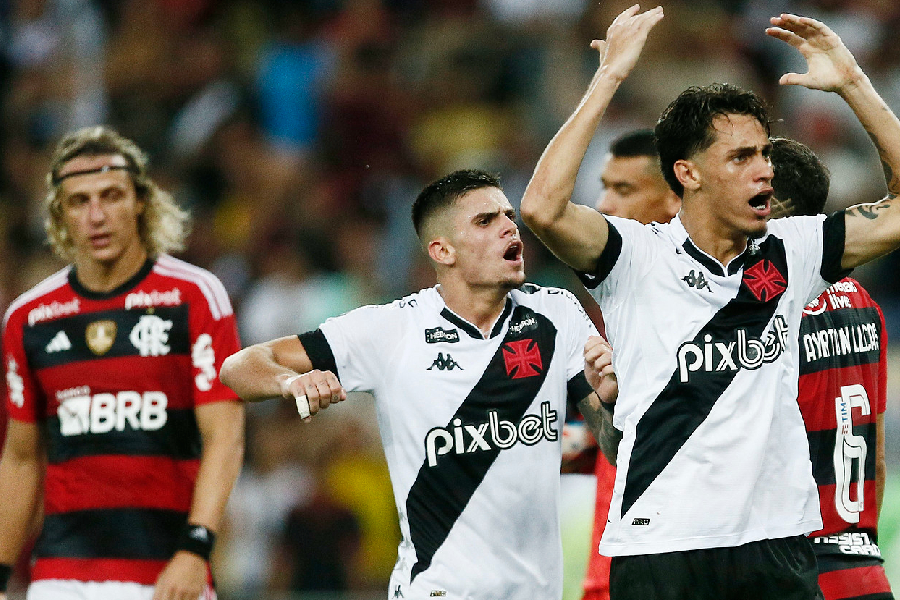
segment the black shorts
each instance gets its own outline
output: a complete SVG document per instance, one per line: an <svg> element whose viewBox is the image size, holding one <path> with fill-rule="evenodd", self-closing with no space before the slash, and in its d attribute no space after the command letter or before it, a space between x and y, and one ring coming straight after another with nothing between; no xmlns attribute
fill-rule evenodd
<svg viewBox="0 0 900 600"><path fill-rule="evenodd" d="M646 555L614 557L611 562L610 585L610 600L813 600L822 598L817 582L817 562L811 544L805 536L794 537L753 542L737 547L725 547Z"/></svg>

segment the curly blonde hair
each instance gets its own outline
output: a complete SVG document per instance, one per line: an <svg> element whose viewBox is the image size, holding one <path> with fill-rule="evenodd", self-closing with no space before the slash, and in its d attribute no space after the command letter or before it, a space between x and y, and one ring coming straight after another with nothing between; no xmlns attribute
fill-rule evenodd
<svg viewBox="0 0 900 600"><path fill-rule="evenodd" d="M79 156L98 156L117 155L125 158L138 198L145 203L144 210L138 218L138 229L142 244L151 256L182 250L190 230L189 213L178 206L171 194L161 189L148 175L148 160L146 154L133 142L107 126L94 126L80 129L66 135L58 144L52 157L50 170L47 176L48 191L44 204L48 214L44 224L50 243L57 255L70 262L74 257L73 245L62 216L62 208L60 195L61 183L59 172L66 163Z"/></svg>

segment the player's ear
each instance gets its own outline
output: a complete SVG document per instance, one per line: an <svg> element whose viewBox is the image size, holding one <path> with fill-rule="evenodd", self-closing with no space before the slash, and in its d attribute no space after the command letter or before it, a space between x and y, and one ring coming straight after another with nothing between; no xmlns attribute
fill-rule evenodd
<svg viewBox="0 0 900 600"><path fill-rule="evenodd" d="M447 238L441 236L433 239L428 245L427 250L430 258L436 263L450 266L455 263L456 257L456 251Z"/></svg>
<svg viewBox="0 0 900 600"><path fill-rule="evenodd" d="M694 191L700 187L700 174L695 163L692 160L680 159L674 163L673 168L674 174L685 190L689 190Z"/></svg>

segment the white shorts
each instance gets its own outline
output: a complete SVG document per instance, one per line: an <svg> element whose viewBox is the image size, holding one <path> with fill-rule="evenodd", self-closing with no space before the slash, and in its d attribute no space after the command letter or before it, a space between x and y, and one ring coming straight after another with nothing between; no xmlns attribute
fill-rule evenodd
<svg viewBox="0 0 900 600"><path fill-rule="evenodd" d="M88 582L76 580L67 580L48 579L36 581L30 584L26 596L26 600L152 600L154 586L127 582L108 581L104 582ZM217 600L216 592L208 585L203 593L199 596L198 600Z"/></svg>

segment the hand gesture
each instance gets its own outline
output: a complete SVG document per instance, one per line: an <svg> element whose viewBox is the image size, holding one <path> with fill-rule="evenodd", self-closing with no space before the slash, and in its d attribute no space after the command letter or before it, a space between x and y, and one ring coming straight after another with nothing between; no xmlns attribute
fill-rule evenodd
<svg viewBox="0 0 900 600"><path fill-rule="evenodd" d="M201 557L187 551L177 551L160 574L154 586L153 600L198 600L207 584L207 562Z"/></svg>
<svg viewBox="0 0 900 600"><path fill-rule="evenodd" d="M766 34L786 42L798 50L806 60L808 70L806 74L791 73L783 74L778 82L782 85L799 85L813 89L840 93L865 76L853 56L838 35L823 23L813 19L790 14L784 14L770 19L773 26L766 29Z"/></svg>
<svg viewBox="0 0 900 600"><path fill-rule="evenodd" d="M645 44L649 32L664 16L662 6L652 9L639 14L639 5L635 4L618 15L607 30L606 40L593 40L590 46L599 52L601 57L600 64L601 69L611 76L621 80L626 78L635 65Z"/></svg>
<svg viewBox="0 0 900 600"><path fill-rule="evenodd" d="M585 375L588 382L604 403L610 404L615 402L618 394L618 386L612 363L612 347L602 336L591 336L586 343L584 350L585 368Z"/></svg>
<svg viewBox="0 0 900 600"><path fill-rule="evenodd" d="M327 371L313 370L304 374L285 377L281 380L282 397L296 399L298 411L305 422L310 422L312 415L334 403L346 400L346 393L334 373Z"/></svg>

